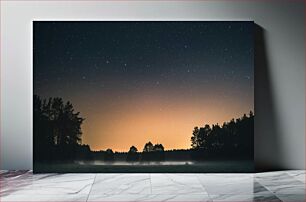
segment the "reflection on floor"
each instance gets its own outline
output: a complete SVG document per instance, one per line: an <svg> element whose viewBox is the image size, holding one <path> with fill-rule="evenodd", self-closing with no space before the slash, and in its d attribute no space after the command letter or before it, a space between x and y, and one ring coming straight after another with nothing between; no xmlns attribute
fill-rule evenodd
<svg viewBox="0 0 306 202"><path fill-rule="evenodd" d="M194 202L201 201L229 201L233 202L240 201L273 201L296 202L305 201L305 171L293 170L295 171L282 171L252 174L37 174L33 175L31 171L1 171L0 194L0 201L59 201L63 202L76 201L97 201L95 202L112 201L150 201L154 202L163 201L190 201Z"/></svg>

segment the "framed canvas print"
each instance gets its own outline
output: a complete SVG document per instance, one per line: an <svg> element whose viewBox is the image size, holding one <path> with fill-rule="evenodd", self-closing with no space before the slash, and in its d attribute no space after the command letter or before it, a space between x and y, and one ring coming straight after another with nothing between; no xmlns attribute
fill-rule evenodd
<svg viewBox="0 0 306 202"><path fill-rule="evenodd" d="M253 35L254 23L250 21L34 21L33 26L33 45L34 85L33 106L34 172L152 172L203 172L253 172L254 148L254 47Z"/></svg>

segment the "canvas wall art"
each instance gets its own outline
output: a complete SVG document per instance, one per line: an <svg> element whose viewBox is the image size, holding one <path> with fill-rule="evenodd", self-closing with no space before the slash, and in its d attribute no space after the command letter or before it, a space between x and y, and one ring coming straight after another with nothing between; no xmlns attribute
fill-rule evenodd
<svg viewBox="0 0 306 202"><path fill-rule="evenodd" d="M138 172L188 172L253 172L254 154L254 23L250 21L34 21L33 26L33 72L34 84L33 109L34 173L44 172Z"/></svg>

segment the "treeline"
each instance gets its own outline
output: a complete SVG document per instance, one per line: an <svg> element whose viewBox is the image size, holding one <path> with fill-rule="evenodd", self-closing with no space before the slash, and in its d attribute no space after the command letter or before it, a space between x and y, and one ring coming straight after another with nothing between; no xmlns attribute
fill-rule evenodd
<svg viewBox="0 0 306 202"><path fill-rule="evenodd" d="M85 119L81 117L79 112L75 112L73 105L69 102L65 102L60 98L41 99L38 95L34 95L33 105L34 133L34 162L67 161L81 160L126 161L132 162L141 161L152 161L177 160L175 161L198 160L239 159L253 159L254 145L254 115L252 111L247 115L245 115L240 118L224 123L221 127L217 124L211 126L195 127L191 137L191 149L171 150L165 151L163 144L153 144L150 142L146 143L140 152L135 146L131 146L128 152L113 152L112 148L105 151L91 151L89 145L82 145L82 135L81 126Z"/></svg>
<svg viewBox="0 0 306 202"><path fill-rule="evenodd" d="M194 159L203 160L201 159L235 158L242 159L240 158L253 159L254 149L254 115L252 111L248 115L244 114L242 117L235 120L233 119L229 122L227 122L220 126L218 124L210 126L206 125L203 127L195 127L191 139L191 146L194 151L193 156Z"/></svg>
<svg viewBox="0 0 306 202"><path fill-rule="evenodd" d="M165 160L165 155L164 148L162 144L157 144L153 145L149 140L149 142L145 144L143 149L142 152L138 152L138 150L135 146L131 146L128 152L113 152L112 149L108 149L105 151L99 151L93 152L93 158L98 160L111 161L126 161L130 162L143 161L161 161Z"/></svg>
<svg viewBox="0 0 306 202"><path fill-rule="evenodd" d="M74 112L74 108L70 102L64 103L61 98L56 98L42 99L38 96L34 94L33 103L33 120L34 124L33 129L34 133L33 137L34 141L34 161L56 161L78 159L87 159L91 157L91 153L89 145L81 145L81 137L82 133L81 128L84 118L80 117L80 112Z"/></svg>

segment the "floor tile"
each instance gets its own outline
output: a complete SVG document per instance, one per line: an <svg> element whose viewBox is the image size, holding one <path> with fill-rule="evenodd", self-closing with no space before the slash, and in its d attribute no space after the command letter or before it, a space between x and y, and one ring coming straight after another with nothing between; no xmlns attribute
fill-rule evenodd
<svg viewBox="0 0 306 202"><path fill-rule="evenodd" d="M277 194L276 196L283 202L305 202L305 193L303 194Z"/></svg>
<svg viewBox="0 0 306 202"><path fill-rule="evenodd" d="M152 195L153 194L164 194L168 195L193 194L198 194L207 195L207 193L204 188L200 183L195 174L151 174Z"/></svg>
<svg viewBox="0 0 306 202"><path fill-rule="evenodd" d="M290 179L284 179L280 180L261 180L260 182L264 187L270 191L275 194L304 194L306 190L305 189L305 184L299 181Z"/></svg>
<svg viewBox="0 0 306 202"><path fill-rule="evenodd" d="M205 201L251 201L300 202L305 201L305 171L293 170L291 171L283 171L254 174L37 174L33 175L31 171L4 171L0 172L0 193L1 201L18 201L22 202L27 201L85 201L101 202L149 201L153 202L166 201L188 201L192 202Z"/></svg>
<svg viewBox="0 0 306 202"><path fill-rule="evenodd" d="M278 197L273 194L269 193L265 194L254 194L253 197L253 201L256 202L282 202Z"/></svg>
<svg viewBox="0 0 306 202"><path fill-rule="evenodd" d="M240 195L226 194L222 194L220 195L209 195L213 202L227 202L225 201L232 202L249 202L253 201L253 195Z"/></svg>
<svg viewBox="0 0 306 202"><path fill-rule="evenodd" d="M271 193L272 195L272 192L271 192L266 188L258 182L255 180L254 179L253 188L253 193L256 194L264 194Z"/></svg>
<svg viewBox="0 0 306 202"><path fill-rule="evenodd" d="M270 180L276 180L285 179L289 179L293 178L287 173L289 171L275 171L271 172L262 172L254 174L254 178L258 180L263 180L261 179Z"/></svg>
<svg viewBox="0 0 306 202"><path fill-rule="evenodd" d="M13 178L10 180L6 180L6 185L4 191L2 189L1 195L7 195L11 193L15 195L29 195L33 194L38 195L50 195L55 194L53 195L76 194L89 194L90 189L94 181L95 174L37 174L35 175L31 174L26 176L24 175L18 179Z"/></svg>
<svg viewBox="0 0 306 202"><path fill-rule="evenodd" d="M5 196L19 190L24 188L28 186L34 181L42 177L42 175L33 175L32 172L26 171L11 171L1 174L0 184L1 186L0 192L0 196Z"/></svg>
<svg viewBox="0 0 306 202"><path fill-rule="evenodd" d="M253 176L249 174L197 174L198 178L200 182L204 187L209 195L228 195L226 194L233 195L252 195L253 193Z"/></svg>
<svg viewBox="0 0 306 202"><path fill-rule="evenodd" d="M29 195L18 195L12 194L12 195L1 197L1 202L33 202L43 202L47 201L54 202L58 201L59 202L86 202L88 195L67 195L69 194L63 195L59 195L55 194L49 195L37 195L33 194Z"/></svg>
<svg viewBox="0 0 306 202"><path fill-rule="evenodd" d="M93 185L90 193L93 195L102 195L106 194L108 195L129 194L151 194L150 174L97 174L95 181Z"/></svg>
<svg viewBox="0 0 306 202"><path fill-rule="evenodd" d="M305 177L306 179L305 172L304 170L294 170L292 171L287 171L286 173L291 176L295 179L300 181L304 183L305 183Z"/></svg>
<svg viewBox="0 0 306 202"><path fill-rule="evenodd" d="M209 199L207 195L203 194L180 195L176 195L162 194L163 195L157 194L153 194L145 195L139 194L119 195L93 195L91 194L88 199L88 202L117 202L133 202L131 201L142 202L144 201L149 202L162 202L166 201L179 202L210 202L213 201Z"/></svg>

